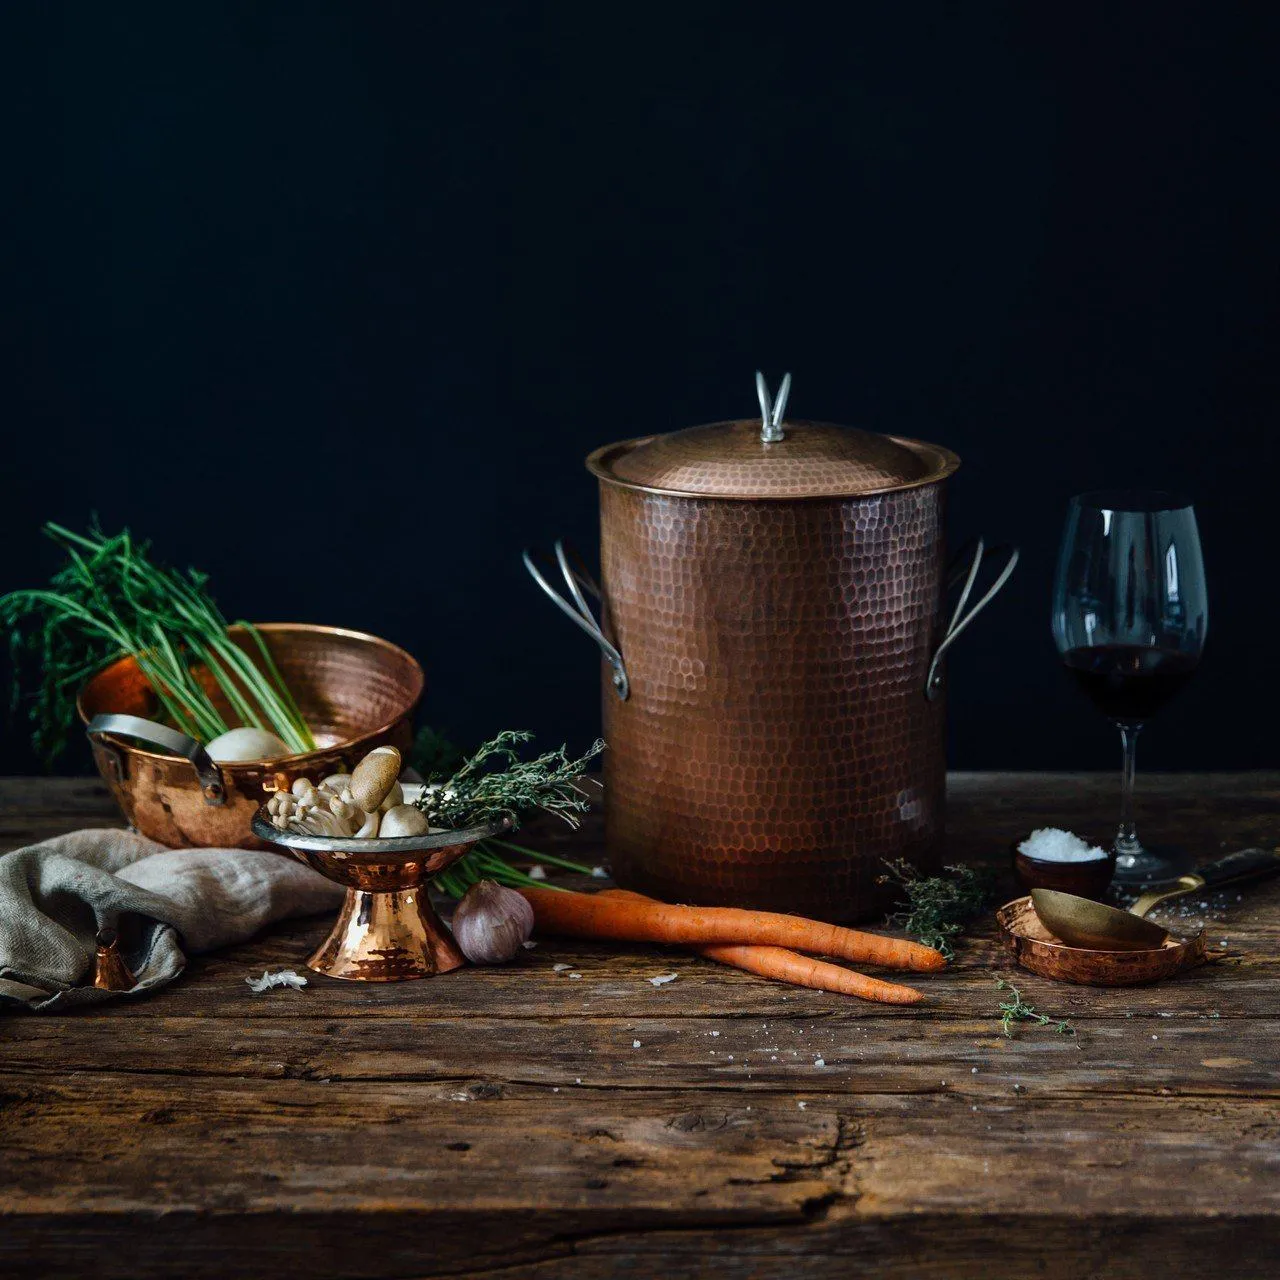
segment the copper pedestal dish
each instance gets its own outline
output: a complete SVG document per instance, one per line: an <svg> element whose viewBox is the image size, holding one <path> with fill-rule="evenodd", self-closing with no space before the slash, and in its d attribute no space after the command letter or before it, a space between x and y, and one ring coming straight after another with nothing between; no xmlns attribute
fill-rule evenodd
<svg viewBox="0 0 1280 1280"><path fill-rule="evenodd" d="M411 717L424 689L423 672L413 656L387 641L361 632L319 625L268 623L257 628L321 748L316 751L264 761L214 764L195 741L155 723L160 710L158 699L132 658L118 659L89 679L78 696L78 710L88 729L96 764L130 824L146 836L174 847L233 847L253 842L247 836L253 814L271 793L288 788L295 779L348 771L375 746L392 745L407 752L412 740ZM212 680L203 682L213 703L230 723L238 722ZM240 628L231 627L230 636L253 659L257 650ZM162 747L159 751L135 744L137 738Z"/></svg>
<svg viewBox="0 0 1280 1280"><path fill-rule="evenodd" d="M783 419L786 382L775 406L761 384L761 419L725 422L603 446L586 459L600 486L601 586L556 546L563 591L529 555L525 562L544 590L598 643L604 655L605 822L609 857L618 883L669 900L793 911L830 920L865 918L884 908L883 860L904 857L923 869L941 861L945 780L944 651L1010 575L1016 551L984 594L974 590L984 552L981 542L956 575L964 588L948 622L943 609L947 573L943 531L945 485L960 460L942 446L826 424ZM587 605L589 593L601 599L599 622Z"/></svg>
<svg viewBox="0 0 1280 1280"><path fill-rule="evenodd" d="M346 888L346 898L331 933L307 961L309 968L328 976L351 981L388 982L428 977L461 967L466 961L430 904L428 882L459 859L479 841L511 829L509 820L469 829L384 839L329 838L277 831L263 805L254 816L251 829L261 840L283 847L308 866Z"/></svg>

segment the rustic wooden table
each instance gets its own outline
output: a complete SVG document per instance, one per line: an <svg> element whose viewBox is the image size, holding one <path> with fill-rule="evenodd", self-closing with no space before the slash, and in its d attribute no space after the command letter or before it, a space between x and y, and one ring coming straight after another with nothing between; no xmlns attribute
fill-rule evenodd
<svg viewBox="0 0 1280 1280"><path fill-rule="evenodd" d="M193 961L183 979L149 998L67 1015L0 1019L0 1275L121 1277L673 1277L1117 1277L1274 1275L1280 1262L1280 882L1201 910L1217 961L1160 987L1120 990L1072 987L1013 972L986 926L915 1010L887 1007L774 985L681 953L544 940L513 968L465 970L427 982L372 987L315 978L306 990L250 994L245 975L301 964L326 927L315 919L278 928L248 945ZM1009 839L1043 822L1105 832L1117 797L1113 776L959 775L951 779L951 847L955 859L1003 859ZM1144 777L1141 816L1150 835L1183 839L1203 855L1280 838L1280 774ZM107 794L93 781L0 781L0 849L72 827L116 822ZM996 975L1013 976L1029 1001L1075 1024L1076 1036L1024 1025L1006 1040L997 1021ZM584 860L599 856L595 835L570 837Z"/></svg>

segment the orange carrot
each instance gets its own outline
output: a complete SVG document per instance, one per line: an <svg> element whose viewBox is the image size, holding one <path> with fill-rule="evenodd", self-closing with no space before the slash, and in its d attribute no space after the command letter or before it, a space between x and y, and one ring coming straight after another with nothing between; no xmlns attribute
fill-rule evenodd
<svg viewBox="0 0 1280 1280"><path fill-rule="evenodd" d="M923 996L913 988L872 978L830 963L813 959L783 948L767 946L725 944L697 947L698 954L723 964L787 983L878 1002L904 1005L919 1003ZM655 901L627 890L609 889L600 895L642 901Z"/></svg>
<svg viewBox="0 0 1280 1280"><path fill-rule="evenodd" d="M863 963L920 971L943 969L946 961L939 952L920 944L849 929L794 916L751 910L671 905L650 900L600 894L593 895L548 889L527 888L519 890L534 908L536 926L548 932L577 937L690 945L745 944L781 947Z"/></svg>
<svg viewBox="0 0 1280 1280"><path fill-rule="evenodd" d="M815 959L780 947L752 945L714 945L697 948L698 954L723 964L791 984L883 1003L906 1005L919 1003L923 998L920 992L910 987L873 978L828 962Z"/></svg>

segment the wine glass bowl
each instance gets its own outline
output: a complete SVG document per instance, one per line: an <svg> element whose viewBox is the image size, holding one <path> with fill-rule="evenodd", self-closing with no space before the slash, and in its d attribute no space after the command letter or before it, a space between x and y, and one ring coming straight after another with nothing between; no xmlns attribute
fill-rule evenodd
<svg viewBox="0 0 1280 1280"><path fill-rule="evenodd" d="M1134 763L1137 734L1184 687L1199 664L1208 624L1207 592L1197 522L1191 502L1164 491L1101 491L1078 495L1070 502L1055 578L1052 620L1053 637L1064 665L1097 708L1120 728L1124 754L1121 817L1114 845L1117 856L1116 879L1123 883L1153 883L1176 877L1184 867L1177 860L1148 850L1139 840L1133 818Z"/></svg>

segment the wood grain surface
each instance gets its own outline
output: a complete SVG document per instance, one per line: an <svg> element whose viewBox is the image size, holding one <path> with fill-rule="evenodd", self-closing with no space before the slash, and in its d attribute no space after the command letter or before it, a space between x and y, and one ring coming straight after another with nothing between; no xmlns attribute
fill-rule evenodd
<svg viewBox="0 0 1280 1280"><path fill-rule="evenodd" d="M314 977L306 990L251 994L243 979L266 968L299 967L327 928L323 920L296 921L223 953L194 959L180 981L153 996L66 1015L0 1019L0 1275L130 1277L571 1277L984 1277L1271 1276L1280 1249L1280 882L1193 900L1178 927L1206 926L1213 963L1162 985L1122 990L1068 986L1012 970L987 921L945 974L919 979L928 999L918 1008L880 1006L772 984L671 949L605 947L544 938L512 968L470 969L427 981L372 988ZM1004 862L1010 839L1046 821L1105 836L1117 795L1112 775L951 775L949 833L955 859ZM1200 857L1280 839L1280 774L1149 776L1141 780L1144 833L1190 845ZM117 817L98 782L0 780L0 849ZM1029 1025L1001 1034L995 978L1011 978L1034 1005L1075 1026L1073 1037ZM529 843L599 861L598 826L574 834L530 828Z"/></svg>

